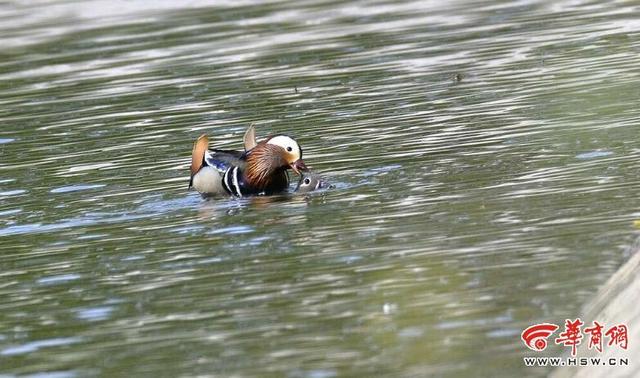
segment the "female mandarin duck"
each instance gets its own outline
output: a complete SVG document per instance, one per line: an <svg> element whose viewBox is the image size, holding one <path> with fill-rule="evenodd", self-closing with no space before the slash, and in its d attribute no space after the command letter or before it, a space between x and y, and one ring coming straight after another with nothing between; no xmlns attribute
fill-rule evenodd
<svg viewBox="0 0 640 378"><path fill-rule="evenodd" d="M209 140L206 135L202 135L196 140L192 151L191 174L190 187L193 187L204 196L227 195L241 196L279 193L287 190L289 182L286 170L290 168L297 174L308 170L302 158L302 150L297 142L290 137L283 135L272 136L257 144L250 149L244 152L214 149L209 150Z"/></svg>
<svg viewBox="0 0 640 378"><path fill-rule="evenodd" d="M303 172L297 185L295 191L299 193L306 193L325 188L330 187L329 183L316 173L310 171L306 172Z"/></svg>
<svg viewBox="0 0 640 378"><path fill-rule="evenodd" d="M329 184L317 174L308 170L300 174L300 179L294 192L305 193L324 188L329 187ZM245 151L249 151L258 145L257 139L255 133L255 128L252 123L244 134L243 140Z"/></svg>

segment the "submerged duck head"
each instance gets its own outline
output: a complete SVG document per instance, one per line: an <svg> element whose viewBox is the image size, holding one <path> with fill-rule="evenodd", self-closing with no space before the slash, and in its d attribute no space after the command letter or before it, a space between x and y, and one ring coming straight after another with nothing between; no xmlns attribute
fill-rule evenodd
<svg viewBox="0 0 640 378"><path fill-rule="evenodd" d="M328 182L320 177L321 176L313 172L307 171L309 172L304 172L301 176L297 186L295 190L296 192L305 193L320 189L328 188L330 186Z"/></svg>

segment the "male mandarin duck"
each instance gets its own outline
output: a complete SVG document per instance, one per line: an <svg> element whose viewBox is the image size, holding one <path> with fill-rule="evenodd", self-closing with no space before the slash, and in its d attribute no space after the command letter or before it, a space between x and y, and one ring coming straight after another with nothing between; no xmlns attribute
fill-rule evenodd
<svg viewBox="0 0 640 378"><path fill-rule="evenodd" d="M278 135L267 138L245 152L213 149L209 150L209 139L205 134L198 138L194 144L192 152L190 188L194 188L204 196L229 195L240 197L249 195L274 194L287 191L289 184L287 169L291 169L298 174L308 170L302 158L302 150L297 142L291 137L284 135Z"/></svg>
<svg viewBox="0 0 640 378"><path fill-rule="evenodd" d="M321 176L316 173L307 170L307 171L300 173L300 179L295 190L295 192L305 193L324 188L329 186L328 182L321 178ZM255 128L253 124L251 124L244 134L243 140L245 151L248 151L258 145L258 144L255 132Z"/></svg>

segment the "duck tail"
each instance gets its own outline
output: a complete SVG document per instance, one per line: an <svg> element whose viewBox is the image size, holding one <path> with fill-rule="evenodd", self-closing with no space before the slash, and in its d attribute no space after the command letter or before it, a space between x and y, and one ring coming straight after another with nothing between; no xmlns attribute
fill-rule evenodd
<svg viewBox="0 0 640 378"><path fill-rule="evenodd" d="M203 134L194 142L192 151L191 170L191 175L192 177L199 171L203 164L205 154L208 149L209 145L209 139L207 135Z"/></svg>

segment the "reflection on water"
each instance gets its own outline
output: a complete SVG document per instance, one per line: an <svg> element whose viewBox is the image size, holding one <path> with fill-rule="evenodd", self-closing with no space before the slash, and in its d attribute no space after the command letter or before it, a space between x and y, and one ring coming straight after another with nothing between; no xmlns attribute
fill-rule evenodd
<svg viewBox="0 0 640 378"><path fill-rule="evenodd" d="M99 2L0 3L0 41L5 48L0 61L0 245L2 256L0 347L3 373L53 376L208 375L327 377L347 375L454 376L545 374L522 366L521 330L534 323L576 317L583 302L624 261L624 250L634 237L640 152L636 133L638 22L632 4L527 1L482 3L434 2L375 3L341 2L201 2L107 3ZM306 162L335 188L307 195L205 201L187 189L191 142L206 131L217 147L241 149L243 131L254 121L260 134L293 134L304 148Z"/></svg>

